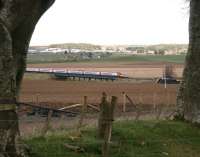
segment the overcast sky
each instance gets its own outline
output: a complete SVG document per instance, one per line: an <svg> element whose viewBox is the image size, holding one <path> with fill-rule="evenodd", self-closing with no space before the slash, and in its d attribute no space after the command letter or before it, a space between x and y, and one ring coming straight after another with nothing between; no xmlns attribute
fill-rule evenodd
<svg viewBox="0 0 200 157"><path fill-rule="evenodd" d="M46 13L41 19L37 25L30 45L46 45L54 43L64 43L73 42L78 43L109 44L148 44L171 43L188 43L188 4L185 3L185 0L56 0L55 4Z"/></svg>

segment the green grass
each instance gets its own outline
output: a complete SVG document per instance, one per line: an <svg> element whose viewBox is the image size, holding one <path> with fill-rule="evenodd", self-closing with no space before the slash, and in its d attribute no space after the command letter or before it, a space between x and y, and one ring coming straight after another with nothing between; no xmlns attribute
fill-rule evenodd
<svg viewBox="0 0 200 157"><path fill-rule="evenodd" d="M81 59L71 60L67 58L64 54L36 54L34 55L28 55L28 63L36 64L37 63L89 63L96 62L94 63L117 62L126 62L130 63L135 62L163 62L180 63L184 63L185 57L185 55L125 55L125 56L117 54L113 55L112 56L100 59L95 59L87 60Z"/></svg>
<svg viewBox="0 0 200 157"><path fill-rule="evenodd" d="M184 63L185 57L185 55L157 55L156 56L150 55L146 56L148 55L132 55L130 56L117 56L106 59L104 59L104 61L109 60L107 61L122 62L140 62L138 61L143 62L143 61L146 62L165 62L180 63Z"/></svg>
<svg viewBox="0 0 200 157"><path fill-rule="evenodd" d="M53 77L49 74L41 73L25 73L23 78L29 80L45 80L50 79Z"/></svg>
<svg viewBox="0 0 200 157"><path fill-rule="evenodd" d="M133 121L127 121L123 122L118 122L114 124L113 131L111 150L110 151L111 157L163 157L167 156L172 157L199 157L200 151L200 128L195 127L183 122L171 121L162 121L158 122L152 121L141 121L137 122ZM24 140L32 149L32 153L31 157L92 157L101 157L101 143L96 137L95 129L90 129L83 131L82 137L72 142L69 138L69 132L55 133L50 134L44 138L42 137L35 137ZM66 143L74 145L79 146L85 149L85 153L77 153L68 150L64 148L63 143Z"/></svg>
<svg viewBox="0 0 200 157"><path fill-rule="evenodd" d="M66 56L63 54L53 54L49 53L45 54L46 53L42 54L44 53L40 54L28 54L27 61L27 63L31 64L44 63L62 63L67 61L68 60Z"/></svg>

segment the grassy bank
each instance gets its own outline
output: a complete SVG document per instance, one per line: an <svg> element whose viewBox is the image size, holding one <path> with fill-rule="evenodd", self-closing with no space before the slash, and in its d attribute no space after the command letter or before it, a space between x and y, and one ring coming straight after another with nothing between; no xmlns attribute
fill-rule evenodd
<svg viewBox="0 0 200 157"><path fill-rule="evenodd" d="M182 122L168 121L154 122L156 121L141 121L137 122L133 121L126 121L124 122L118 122L114 124L113 134L112 139L112 144L110 152L110 156L115 157L163 157L167 156L172 157L199 157L200 151L200 129L190 125ZM49 133L46 137L35 137L24 140L32 149L31 153L32 153L31 157L63 157L67 156L72 157L101 157L101 142L96 139L95 129L86 129L80 138L72 140L69 132L63 131ZM85 150L83 153L79 153L67 150L62 144L66 143L74 145L79 146Z"/></svg>

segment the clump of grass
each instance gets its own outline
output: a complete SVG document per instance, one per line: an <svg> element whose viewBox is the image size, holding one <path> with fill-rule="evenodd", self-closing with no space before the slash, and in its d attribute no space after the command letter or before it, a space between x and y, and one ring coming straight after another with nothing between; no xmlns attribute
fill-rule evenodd
<svg viewBox="0 0 200 157"><path fill-rule="evenodd" d="M52 77L52 76L48 74L34 73L25 73L24 78L26 80L45 80L53 78Z"/></svg>
<svg viewBox="0 0 200 157"><path fill-rule="evenodd" d="M111 146L110 153L112 157L162 157L166 156L175 157L199 157L200 151L200 129L191 125L187 123L175 121L159 121L161 122L153 121L122 121L114 124L113 131L112 141ZM31 157L62 157L66 156L75 157L101 157L101 142L96 137L96 133L95 129L88 129L83 132L81 137L75 140L71 140L69 137L70 132L66 132L50 134L45 137L35 137L24 140L31 148ZM62 144L66 143L78 146L84 148L85 152L83 153L79 153L67 150Z"/></svg>

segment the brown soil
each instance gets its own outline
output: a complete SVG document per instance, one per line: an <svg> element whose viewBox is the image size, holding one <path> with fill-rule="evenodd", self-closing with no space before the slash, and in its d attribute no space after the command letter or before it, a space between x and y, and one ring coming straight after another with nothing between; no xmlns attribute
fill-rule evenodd
<svg viewBox="0 0 200 157"><path fill-rule="evenodd" d="M20 97L20 101L25 102L31 102L50 105L53 107L59 108L70 104L83 103L83 97L88 95L88 103L93 104L100 104L102 92L106 92L110 96L114 95L118 97L118 104L120 109L123 102L123 97L122 92L126 92L129 97L131 98L134 103L153 107L155 105L163 105L163 107L167 107L176 104L176 97L179 85L167 85L166 90L163 85L158 84L150 82L118 81L111 82L99 81L62 81L50 79L50 77L31 74L31 75L25 78L22 83L22 87ZM39 67L62 68L66 68L83 70L102 71L115 71L120 72L127 75L131 77L150 78L158 77L162 76L163 66L164 68L164 63L158 63L154 64L146 63L124 64L124 63L111 64L107 63L103 64L87 64L40 64L28 65L28 67ZM22 135L27 135L36 133L43 128L45 118L41 119L41 117L23 117L23 115L20 119L20 128ZM77 118L70 118L66 117L68 118L63 120L57 119L53 119L52 125L58 127L66 125L72 128L77 124ZM129 112L124 113L121 117L129 119L134 117L134 113L130 109L131 105L127 99L128 109ZM179 78L182 73L183 65L174 65L176 74ZM86 123L90 125L96 125L96 117L94 118L87 118ZM151 115L146 117L148 119L155 118L155 115ZM146 115L145 113L143 119Z"/></svg>
<svg viewBox="0 0 200 157"><path fill-rule="evenodd" d="M22 84L22 88L20 98L21 101L26 102L54 102L66 104L73 103L83 103L83 96L88 96L88 102L94 104L100 103L101 97L102 92L106 92L110 96L114 95L118 97L118 103L121 104L123 103L123 97L122 92L126 92L129 97L136 103L149 104L175 104L178 87L178 85L167 85L166 90L163 85L152 83L143 83L121 82L117 82L84 81L62 81L47 79L49 80L29 80L25 79Z"/></svg>

